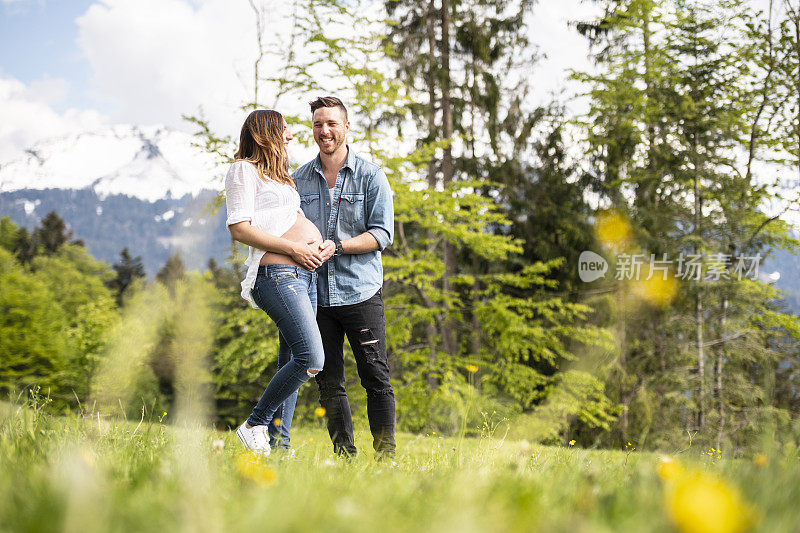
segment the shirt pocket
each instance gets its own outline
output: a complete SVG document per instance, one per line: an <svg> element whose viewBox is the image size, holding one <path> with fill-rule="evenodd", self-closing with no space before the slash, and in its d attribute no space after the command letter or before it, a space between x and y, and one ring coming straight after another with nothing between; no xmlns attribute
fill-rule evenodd
<svg viewBox="0 0 800 533"><path fill-rule="evenodd" d="M300 206L306 218L312 222L319 226L319 222L321 218L319 195L310 194L312 195L304 195L300 196Z"/></svg>
<svg viewBox="0 0 800 533"><path fill-rule="evenodd" d="M339 207L339 216L345 221L359 227L363 226L365 203L364 204L365 195L361 193L342 192Z"/></svg>

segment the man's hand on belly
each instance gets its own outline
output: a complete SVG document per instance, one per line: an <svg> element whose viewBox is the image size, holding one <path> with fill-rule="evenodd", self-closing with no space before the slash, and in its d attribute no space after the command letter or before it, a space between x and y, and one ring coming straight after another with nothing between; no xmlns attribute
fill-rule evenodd
<svg viewBox="0 0 800 533"><path fill-rule="evenodd" d="M316 251L318 255L321 259L323 263L335 254L336 246L333 240L329 240L323 241L319 239L315 239L313 240L309 240L307 244L312 249Z"/></svg>
<svg viewBox="0 0 800 533"><path fill-rule="evenodd" d="M312 271L319 267L325 261L320 252L319 241L312 241L304 245L302 242L293 243L291 254L289 254L292 259L306 269Z"/></svg>
<svg viewBox="0 0 800 533"><path fill-rule="evenodd" d="M319 244L319 255L323 258L323 262L327 260L334 255L336 248L334 241L330 240L326 240Z"/></svg>

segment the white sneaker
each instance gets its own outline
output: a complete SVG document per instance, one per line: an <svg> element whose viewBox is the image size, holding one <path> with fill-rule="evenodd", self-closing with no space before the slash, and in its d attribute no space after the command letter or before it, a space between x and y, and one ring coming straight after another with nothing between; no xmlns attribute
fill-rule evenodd
<svg viewBox="0 0 800 533"><path fill-rule="evenodd" d="M236 434L245 447L251 450L265 455L269 455L271 450L268 433L268 426L264 425L255 426L248 428L245 421L237 430Z"/></svg>

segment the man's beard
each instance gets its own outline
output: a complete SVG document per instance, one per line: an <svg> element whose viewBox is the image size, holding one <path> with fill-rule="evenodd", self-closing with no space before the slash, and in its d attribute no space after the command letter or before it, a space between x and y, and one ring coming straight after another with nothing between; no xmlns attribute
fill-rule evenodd
<svg viewBox="0 0 800 533"><path fill-rule="evenodd" d="M332 154L343 144L343 140L335 136L332 136L330 144L327 144L328 148L326 148L318 142L318 146L320 149L320 151L326 154Z"/></svg>

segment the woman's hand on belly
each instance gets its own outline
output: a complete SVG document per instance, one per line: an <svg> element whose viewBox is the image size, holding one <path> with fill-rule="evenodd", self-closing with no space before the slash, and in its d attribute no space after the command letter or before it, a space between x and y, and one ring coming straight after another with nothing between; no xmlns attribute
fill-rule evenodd
<svg viewBox="0 0 800 533"><path fill-rule="evenodd" d="M322 237L319 231L315 225L303 216L298 215L297 221L280 237L292 242L291 249L288 255L297 263L308 270L314 270L322 264L329 256L323 256L322 251ZM326 247L325 253L329 252Z"/></svg>
<svg viewBox="0 0 800 533"><path fill-rule="evenodd" d="M312 271L319 267L326 259L321 255L320 246L315 242L309 243L295 242L289 255L293 260L305 269Z"/></svg>
<svg viewBox="0 0 800 533"><path fill-rule="evenodd" d="M297 255L289 252L285 254L266 252L261 259L260 264L292 264L313 272L317 267L312 266L318 261L312 260L304 263L301 257L298 261ZM313 252L318 253L321 259L321 264L328 260L335 252L335 243L330 240L323 241L321 240L314 240L305 244ZM301 256L303 254L302 245L297 246ZM291 246L295 247L299 243L292 243Z"/></svg>

